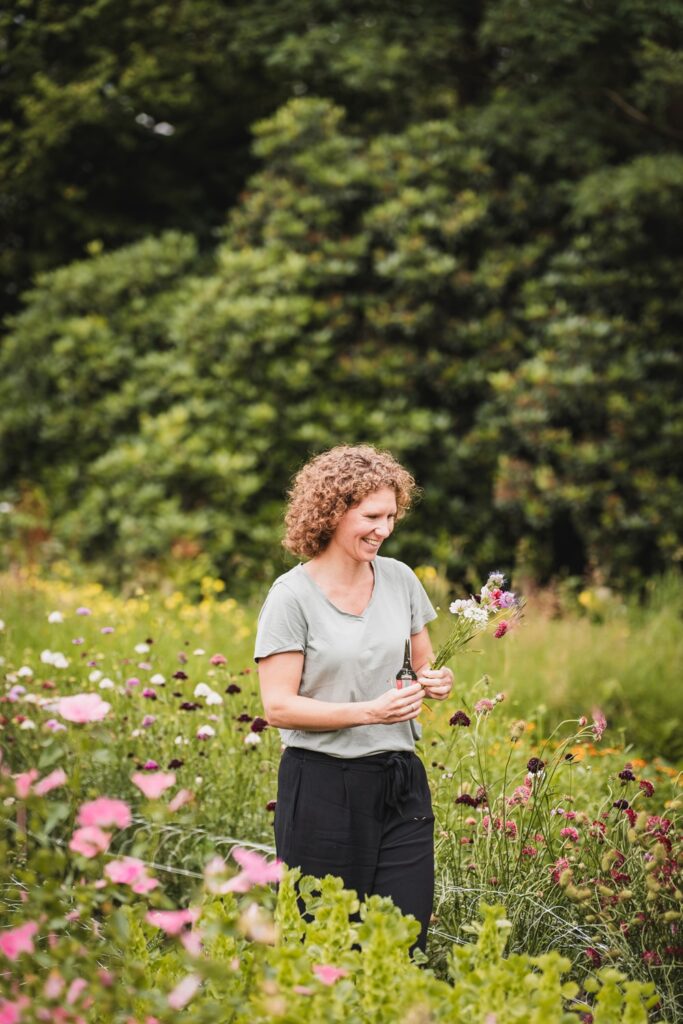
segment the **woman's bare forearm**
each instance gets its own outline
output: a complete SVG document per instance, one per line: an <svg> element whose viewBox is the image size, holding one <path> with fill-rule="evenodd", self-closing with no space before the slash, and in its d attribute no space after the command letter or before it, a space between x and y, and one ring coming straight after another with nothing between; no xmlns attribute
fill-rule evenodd
<svg viewBox="0 0 683 1024"><path fill-rule="evenodd" d="M373 724L369 702L335 703L296 695L287 697L269 705L265 710L267 719L271 726L287 729L310 731L329 731L363 725Z"/></svg>

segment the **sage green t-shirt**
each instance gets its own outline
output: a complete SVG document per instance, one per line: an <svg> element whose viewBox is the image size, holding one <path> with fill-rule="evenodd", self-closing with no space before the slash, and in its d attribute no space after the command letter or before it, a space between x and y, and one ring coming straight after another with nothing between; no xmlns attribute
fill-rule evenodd
<svg viewBox="0 0 683 1024"><path fill-rule="evenodd" d="M260 613L255 646L255 660L279 653L297 651L305 655L299 695L330 702L360 702L377 698L394 684L396 675L403 662L405 641L437 616L420 581L408 566L394 559L377 556L372 564L376 581L367 608L359 615L341 611L326 596L300 564L278 578L273 584ZM415 720L390 725L366 725L327 731L280 730L284 745L320 751L336 757L349 758L396 750L413 750L422 728Z"/></svg>

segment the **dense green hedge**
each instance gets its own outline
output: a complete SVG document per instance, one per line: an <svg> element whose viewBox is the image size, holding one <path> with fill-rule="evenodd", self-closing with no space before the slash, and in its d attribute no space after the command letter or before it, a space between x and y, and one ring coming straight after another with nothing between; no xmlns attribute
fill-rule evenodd
<svg viewBox="0 0 683 1024"><path fill-rule="evenodd" d="M183 566L190 575L212 570L238 584L268 578L283 565L278 542L282 498L291 475L310 453L339 442L368 441L389 447L416 473L425 498L391 543L392 553L414 562L437 562L453 576L515 565L539 578L592 571L629 583L680 560L682 433L679 344L683 322L681 231L683 224L683 158L676 151L677 126L670 102L683 82L675 49L683 5L674 2L656 12L641 3L615 2L598 12L557 1L534 13L512 0L499 0L477 26L442 45L474 62L484 81L470 96L446 90L432 108L408 106L403 126L392 105L387 131L377 117L363 117L347 93L350 115L324 95L292 99L253 127L255 171L223 226L214 253L199 253L194 236L171 231L40 275L13 321L0 353L0 480L11 511L2 527L17 545L48 534L57 550L74 549L112 577L130 575L143 563ZM410 86L425 97L428 72ZM357 60L371 61L362 45Z"/></svg>

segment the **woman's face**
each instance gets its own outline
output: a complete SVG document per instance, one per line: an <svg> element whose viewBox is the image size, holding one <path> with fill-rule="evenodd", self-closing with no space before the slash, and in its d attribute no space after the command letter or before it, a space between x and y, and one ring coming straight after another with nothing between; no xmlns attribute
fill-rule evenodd
<svg viewBox="0 0 683 1024"><path fill-rule="evenodd" d="M335 547L358 562L371 562L377 554L382 543L392 532L395 524L397 512L396 495L392 488L383 488L364 497L357 506L350 508L342 517L330 541L330 547Z"/></svg>

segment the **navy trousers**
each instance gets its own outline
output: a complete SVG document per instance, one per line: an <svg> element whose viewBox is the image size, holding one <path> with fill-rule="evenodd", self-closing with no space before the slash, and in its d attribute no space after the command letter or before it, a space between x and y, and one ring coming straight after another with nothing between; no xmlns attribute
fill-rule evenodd
<svg viewBox="0 0 683 1024"><path fill-rule="evenodd" d="M434 894L434 819L425 768L413 752L400 751L350 759L340 758L295 747L287 747L280 762L275 820L276 855L291 867L301 867L302 873L320 878L329 873L342 878L346 888L354 889L361 900L373 894L390 896L403 913L414 915L421 925L421 934L413 947L425 950Z"/></svg>

